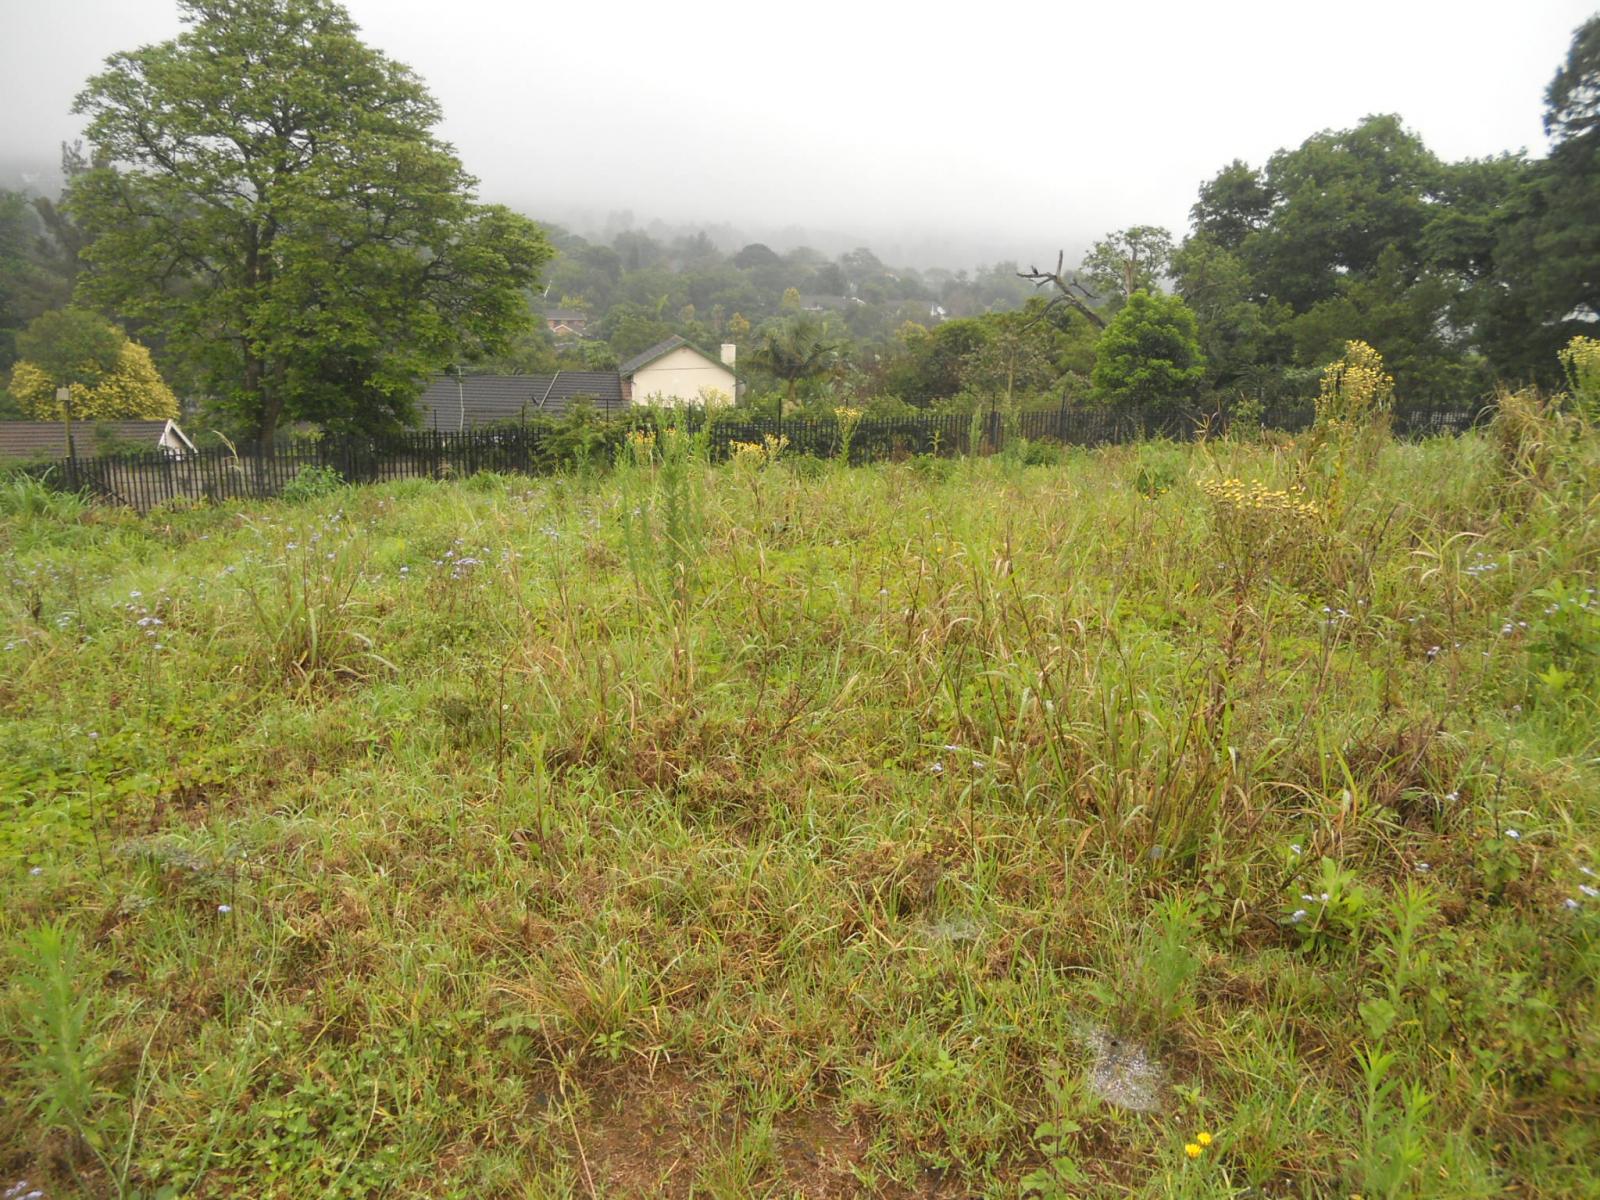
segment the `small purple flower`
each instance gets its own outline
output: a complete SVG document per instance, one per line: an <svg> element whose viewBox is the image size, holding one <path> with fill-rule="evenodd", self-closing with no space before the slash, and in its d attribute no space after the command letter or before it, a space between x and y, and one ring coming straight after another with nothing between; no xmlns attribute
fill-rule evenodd
<svg viewBox="0 0 1600 1200"><path fill-rule="evenodd" d="M217 913L224 915L230 914L233 910L231 905L224 903L217 906Z"/></svg>

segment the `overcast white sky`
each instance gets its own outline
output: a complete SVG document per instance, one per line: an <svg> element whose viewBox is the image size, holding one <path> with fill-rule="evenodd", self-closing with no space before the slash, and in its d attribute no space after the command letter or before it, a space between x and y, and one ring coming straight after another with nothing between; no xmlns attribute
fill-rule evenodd
<svg viewBox="0 0 1600 1200"><path fill-rule="evenodd" d="M640 219L726 223L768 236L788 225L857 236L890 251L964 259L1046 255L1057 246L1078 247L1107 229L1146 222L1182 230L1198 184L1235 156L1259 163L1274 150L1374 112L1399 112L1439 155L1455 158L1523 148L1542 153L1542 91L1596 0L1355 0L1336 5L1282 0L943 3L819 0L801 6L690 0L675 5L503 0L347 0L369 43L418 69L443 104L446 136L481 180L483 196L558 220L629 209ZM76 90L107 54L177 34L177 0L0 0L0 164L53 162L56 144L81 129L68 110Z"/></svg>

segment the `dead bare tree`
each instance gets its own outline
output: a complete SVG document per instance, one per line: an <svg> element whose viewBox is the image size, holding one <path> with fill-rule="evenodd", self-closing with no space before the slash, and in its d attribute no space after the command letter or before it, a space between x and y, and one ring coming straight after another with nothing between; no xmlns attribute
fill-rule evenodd
<svg viewBox="0 0 1600 1200"><path fill-rule="evenodd" d="M1085 302L1099 299L1074 278L1068 279L1064 273L1064 250L1058 253L1057 267L1053 273L1040 270L1031 265L1028 272L1017 272L1018 277L1032 282L1036 289L1052 284L1059 294L1051 298L1035 319L1039 321L1058 305L1064 304L1076 310L1102 330L1106 327L1106 320Z"/></svg>

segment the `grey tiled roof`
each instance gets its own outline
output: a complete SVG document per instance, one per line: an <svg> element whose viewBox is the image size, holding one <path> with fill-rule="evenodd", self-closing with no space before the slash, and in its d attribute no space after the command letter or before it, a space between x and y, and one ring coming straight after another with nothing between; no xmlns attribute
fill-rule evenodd
<svg viewBox="0 0 1600 1200"><path fill-rule="evenodd" d="M73 429L74 449L80 457L91 456L110 448L125 449L135 447L154 452L167 425L167 420L120 420L116 421L75 421ZM0 459L66 458L65 430L62 422L40 421L0 421Z"/></svg>
<svg viewBox="0 0 1600 1200"><path fill-rule="evenodd" d="M572 400L587 399L601 412L613 412L627 407L618 372L561 372L554 375L465 375L458 381L455 375L433 376L417 404L422 429L450 432L500 421L518 421L538 416L563 416Z"/></svg>
<svg viewBox="0 0 1600 1200"><path fill-rule="evenodd" d="M675 349L689 344L682 336L674 335L667 339L632 357L621 364L618 373L625 378L637 370Z"/></svg>

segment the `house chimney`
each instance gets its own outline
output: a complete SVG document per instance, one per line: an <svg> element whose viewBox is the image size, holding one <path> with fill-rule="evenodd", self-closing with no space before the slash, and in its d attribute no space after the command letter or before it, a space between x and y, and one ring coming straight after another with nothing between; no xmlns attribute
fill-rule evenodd
<svg viewBox="0 0 1600 1200"><path fill-rule="evenodd" d="M722 343L720 349L720 354L721 362L731 370L734 369L736 360L736 345L733 343Z"/></svg>

